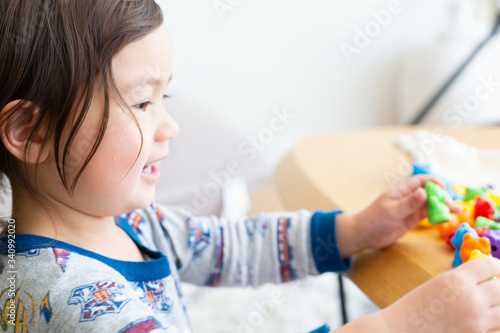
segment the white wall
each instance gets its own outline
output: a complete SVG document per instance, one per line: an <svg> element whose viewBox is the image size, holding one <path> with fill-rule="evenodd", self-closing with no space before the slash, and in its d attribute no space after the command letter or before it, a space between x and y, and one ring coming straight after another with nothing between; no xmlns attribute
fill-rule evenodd
<svg viewBox="0 0 500 333"><path fill-rule="evenodd" d="M414 77L422 72L418 66L411 67L405 80L401 79L401 68L407 69L420 54L414 51L436 43L450 24L449 4L459 0L401 0L398 11L359 54L353 54L350 63L341 51L342 43L354 44L358 28L364 30L374 22L374 12L385 10L395 2L391 0L329 1L319 0L188 0L157 0L164 9L167 26L171 34L174 46L173 79L170 90L171 98L167 105L170 113L180 122L181 134L172 144L172 154L162 165L163 175L158 187L157 199L162 203L183 204L192 209L196 190L200 191L212 181L208 173L224 171L228 162L237 161L241 175L250 180L251 186L261 180L270 178L277 163L300 139L317 134L362 127L392 124L402 118L398 114L412 112L422 105L431 87L440 85L435 77L431 85L426 84L438 65L424 67L431 73L426 77ZM276 109L285 109L297 117L280 133L276 133L264 149L254 156L249 153L248 137L263 134L270 125ZM216 212L219 202L217 196L197 209L200 213ZM213 5L225 5L232 9L221 14ZM472 74L470 87L477 85L476 77ZM238 153L237 148L242 144L247 154ZM476 0L484 4L492 0ZM491 59L498 59L495 53ZM493 99L488 101L494 107Z"/></svg>
<svg viewBox="0 0 500 333"><path fill-rule="evenodd" d="M180 124L181 134L172 144L172 154L163 165L164 175L159 187L158 200L167 203L188 203L187 208L193 208L194 192L210 182L209 171L223 171L228 160L237 160L242 169L242 174L253 182L270 177L274 168L281 158L302 138L322 133L362 127L392 124L397 121L395 92L399 67L403 59L415 48L435 43L450 22L449 0L437 2L432 0L402 1L386 27L382 27L367 46L347 60L340 47L344 43L353 44L357 28L362 29L374 22L373 11L378 12L394 5L394 1L257 0L192 0L188 1L158 0L164 9L174 48L173 78L170 91L172 97L168 102L168 109ZM274 108L286 109L296 117L281 133L277 133L267 147L249 163L236 149L247 137L256 135L271 124ZM201 212L212 212L218 204L216 198L202 207ZM221 15L214 6L224 6L229 9Z"/></svg>

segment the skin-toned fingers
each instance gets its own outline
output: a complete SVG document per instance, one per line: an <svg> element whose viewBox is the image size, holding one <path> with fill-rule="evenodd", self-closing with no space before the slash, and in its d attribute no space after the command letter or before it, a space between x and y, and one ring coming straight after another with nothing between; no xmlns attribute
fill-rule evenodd
<svg viewBox="0 0 500 333"><path fill-rule="evenodd" d="M405 219L405 223L408 229L411 230L415 229L418 225L418 223L424 219L428 216L427 209L425 208L421 209L417 212L411 215Z"/></svg>
<svg viewBox="0 0 500 333"><path fill-rule="evenodd" d="M415 179L415 181L414 186L419 187L425 187L425 184L429 181L430 181L437 184L443 188L444 188L444 184L438 179L434 177L427 175L418 175L410 178L411 179Z"/></svg>
<svg viewBox="0 0 500 333"><path fill-rule="evenodd" d="M421 188L417 188L417 189L404 197L400 200L395 208L397 209L397 215L406 218L406 216L410 215L414 213L425 205L427 196L425 191Z"/></svg>
<svg viewBox="0 0 500 333"><path fill-rule="evenodd" d="M424 188L426 183L429 181L431 181L439 185L444 188L443 183L439 180L431 176L427 175L418 175L410 177L403 182L399 184L394 188L397 194L401 197L403 197L414 191L419 188Z"/></svg>
<svg viewBox="0 0 500 333"><path fill-rule="evenodd" d="M411 178L415 178L415 181L410 183L410 184L414 184L411 186L416 186L425 187L425 184L427 181L431 181L439 185L443 188L445 188L444 187L443 183L439 180L433 177L429 176L416 176ZM444 203L450 208L450 212L456 214L460 213L462 210L462 206L458 205L451 200L448 200Z"/></svg>
<svg viewBox="0 0 500 333"><path fill-rule="evenodd" d="M467 271L467 274L477 283L485 282L492 277L496 276L500 277L500 260L492 257L483 258L470 261L456 268L456 270Z"/></svg>
<svg viewBox="0 0 500 333"><path fill-rule="evenodd" d="M500 279L494 279L492 280L488 280L478 285L478 292L483 294L484 295L486 304L491 307L497 306L500 302Z"/></svg>
<svg viewBox="0 0 500 333"><path fill-rule="evenodd" d="M487 312L488 323L488 327L492 327L486 332L500 332L500 306L492 306Z"/></svg>
<svg viewBox="0 0 500 333"><path fill-rule="evenodd" d="M461 212L462 210L462 206L456 204L452 201L448 200L444 203L450 208L450 212L453 213L457 214Z"/></svg>

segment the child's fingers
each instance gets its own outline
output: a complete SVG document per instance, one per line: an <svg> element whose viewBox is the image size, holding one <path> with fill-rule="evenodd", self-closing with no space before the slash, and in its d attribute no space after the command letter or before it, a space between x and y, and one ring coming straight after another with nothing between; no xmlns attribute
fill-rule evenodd
<svg viewBox="0 0 500 333"><path fill-rule="evenodd" d="M427 211L427 209L420 209L420 210L406 218L405 223L408 229L412 230L418 227L418 223L428 216Z"/></svg>
<svg viewBox="0 0 500 333"><path fill-rule="evenodd" d="M400 200L397 207L398 211L397 211L399 215L404 217L413 214L425 205L427 197L425 190L421 188L417 188L417 189Z"/></svg>
<svg viewBox="0 0 500 333"><path fill-rule="evenodd" d="M444 203L450 208L450 212L453 213L457 214L461 212L462 210L462 206L458 205L452 201L448 200Z"/></svg>
<svg viewBox="0 0 500 333"><path fill-rule="evenodd" d="M444 188L444 186L442 182L436 178L428 175L417 175L409 178L403 183L405 187L406 192L409 193L414 191L419 188L425 188L425 184L429 181L430 181L437 184L443 188Z"/></svg>
<svg viewBox="0 0 500 333"><path fill-rule="evenodd" d="M496 276L500 277L500 260L495 258L488 257L470 261L456 268L456 270L465 270L473 279L476 283L480 283L486 281L492 277ZM487 282L492 282L491 280Z"/></svg>
<svg viewBox="0 0 500 333"><path fill-rule="evenodd" d="M417 188L421 188L425 187L425 184L429 181L437 182L438 184L442 185L438 180L433 177L426 175L417 175L409 178L408 178L406 183L409 188L413 191L417 189Z"/></svg>
<svg viewBox="0 0 500 333"><path fill-rule="evenodd" d="M479 292L481 292L486 298L486 305L493 306L500 304L500 280L498 279L494 279L492 280L488 280L478 286Z"/></svg>
<svg viewBox="0 0 500 333"><path fill-rule="evenodd" d="M489 325L487 326L492 327L487 331L490 332L500 332L500 306L496 304L496 306L491 307L488 312Z"/></svg>

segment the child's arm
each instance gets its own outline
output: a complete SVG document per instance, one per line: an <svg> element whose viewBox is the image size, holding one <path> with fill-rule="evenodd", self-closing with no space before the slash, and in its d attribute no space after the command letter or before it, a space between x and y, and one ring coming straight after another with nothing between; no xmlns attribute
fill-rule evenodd
<svg viewBox="0 0 500 333"><path fill-rule="evenodd" d="M229 221L223 218L209 217L197 217L181 209L161 206L165 219L162 224L177 260L179 271L183 280L188 282L213 286L224 285L255 286L268 282L274 283L285 282L324 272L349 270L349 263L348 257L366 248L380 248L391 244L406 232L416 226L419 220L426 215L426 194L422 187L430 180L437 181L427 176L417 176L409 179L387 191L366 209L357 214L344 214L339 211L319 212L308 211L263 213L256 219L247 219L240 221Z"/></svg>
<svg viewBox="0 0 500 333"><path fill-rule="evenodd" d="M407 232L416 228L419 222L427 216L426 193L424 189L426 181L432 181L441 185L439 181L429 176L423 175L410 178L389 189L375 200L370 206L356 214L341 214L337 220L337 232L340 251L343 257L348 257L367 248L377 249L386 247L393 243ZM452 212L460 212L460 207L450 202L448 204Z"/></svg>
<svg viewBox="0 0 500 333"><path fill-rule="evenodd" d="M471 261L457 268L441 274L409 293L387 308L348 324L335 331L335 333L361 333L365 332L404 333L416 332L423 333L449 332L460 333L486 333L500 327L500 279L489 279L494 276L500 275L500 260L492 258L485 258Z"/></svg>
<svg viewBox="0 0 500 333"><path fill-rule="evenodd" d="M329 271L346 271L349 267L349 260L342 259L336 242L335 223L338 211L316 213L308 211L261 213L257 219L248 218L238 221L231 221L223 218L195 216L179 208L160 206L164 219L162 223L167 239L171 244L179 272L183 281L201 285L218 286L242 286L251 285L256 286L266 283L282 283Z"/></svg>

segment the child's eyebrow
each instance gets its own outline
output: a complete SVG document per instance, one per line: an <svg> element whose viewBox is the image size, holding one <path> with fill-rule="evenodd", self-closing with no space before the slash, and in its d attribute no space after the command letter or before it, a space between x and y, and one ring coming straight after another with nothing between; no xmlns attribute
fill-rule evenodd
<svg viewBox="0 0 500 333"><path fill-rule="evenodd" d="M124 94L127 94L131 90L136 87L151 86L158 86L162 84L164 80L160 75L160 77L156 76L144 76L132 82L131 82L124 86L123 90L122 90ZM173 76L174 75L170 74L167 84L168 84L172 81Z"/></svg>

